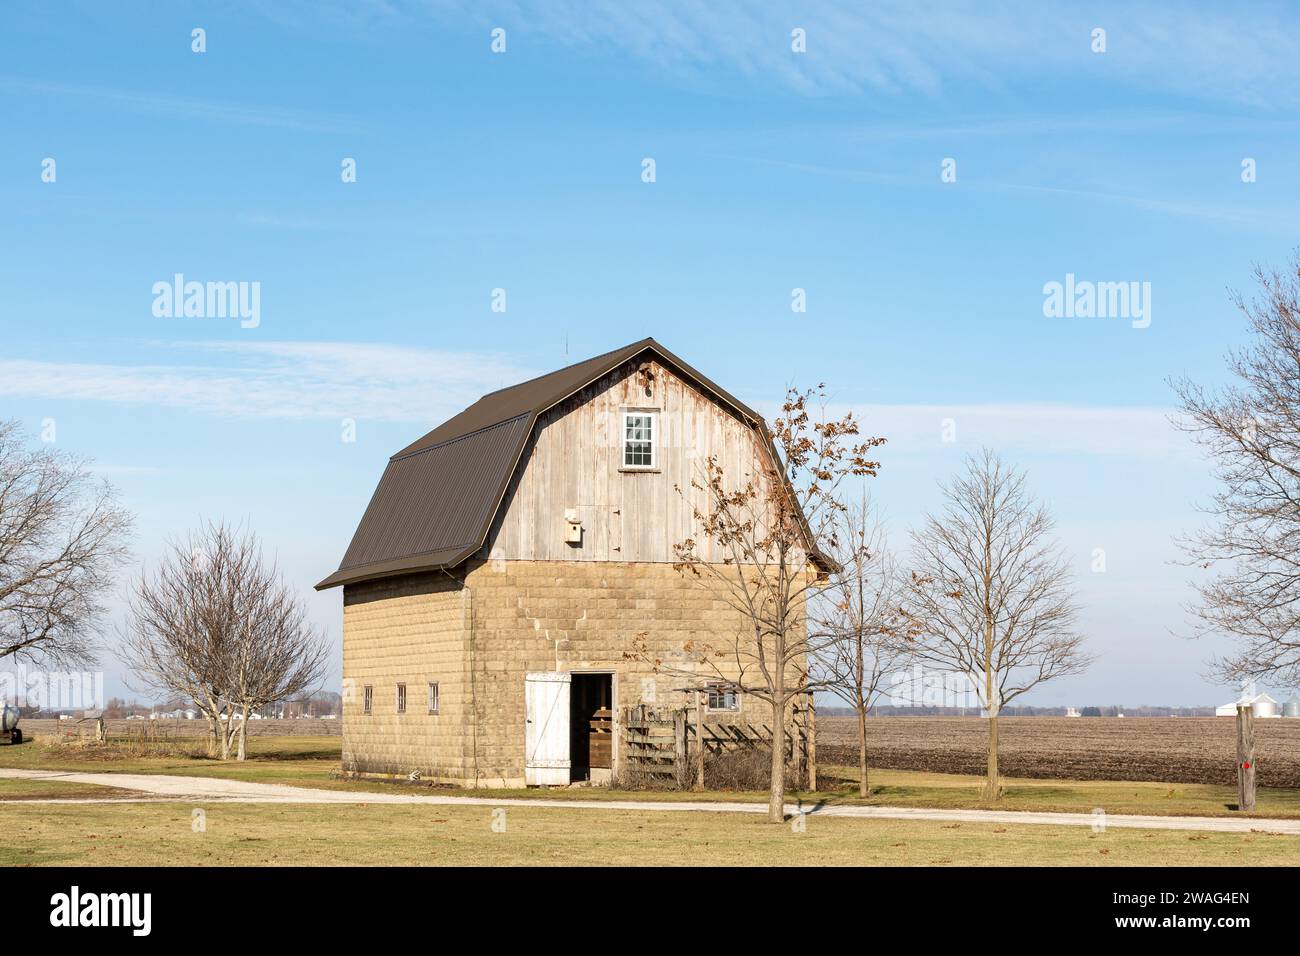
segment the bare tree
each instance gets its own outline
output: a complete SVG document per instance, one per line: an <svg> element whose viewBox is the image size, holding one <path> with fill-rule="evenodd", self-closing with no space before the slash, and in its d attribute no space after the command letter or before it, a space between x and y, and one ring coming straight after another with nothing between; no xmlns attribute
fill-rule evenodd
<svg viewBox="0 0 1300 956"><path fill-rule="evenodd" d="M920 529L912 533L912 572L906 595L906 612L913 628L915 656L922 662L966 677L989 721L985 799L996 800L1001 794L998 773L998 724L1000 711L1008 702L1045 681L1080 672L1091 662L1074 627L1076 613L1067 561L1051 536L1053 522L1045 507L1028 495L1024 476L987 449L968 459L965 472L943 487L946 506L941 513L928 515Z"/></svg>
<svg viewBox="0 0 1300 956"><path fill-rule="evenodd" d="M1286 273L1255 271L1262 293L1250 302L1237 295L1233 301L1246 318L1253 338L1247 347L1228 356L1228 366L1236 383L1212 393L1185 379L1173 382L1185 416L1174 421L1208 451L1220 488L1209 504L1210 525L1181 543L1192 562L1204 569L1215 568L1216 576L1197 584L1200 601L1194 609L1204 632L1225 632L1240 641L1232 655L1214 661L1217 674L1230 684L1268 678L1287 686L1300 686L1300 256Z"/></svg>
<svg viewBox="0 0 1300 956"><path fill-rule="evenodd" d="M675 546L676 567L734 610L742 623L732 643L722 646L711 644L689 647L700 668L770 706L772 715L772 746L769 794L769 821L784 820L785 744L788 708L823 685L811 677L809 658L825 637L807 626L807 598L822 584L813 561L835 548L835 517L843 508L837 493L847 476L874 476L879 464L866 457L884 439L855 440L860 428L850 413L839 420L827 420L824 409L819 422L812 422L807 407L812 400L825 400L824 387L805 391L790 390L771 430L761 426L769 458L753 473L728 475L715 457L708 458L689 489L676 489L689 504L698 533ZM652 659L644 645L635 644L631 656ZM698 670L677 669L653 659L656 667L694 675Z"/></svg>
<svg viewBox="0 0 1300 956"><path fill-rule="evenodd" d="M854 709L858 725L859 765L859 796L869 796L867 718L869 711L884 693L886 677L898 670L910 655L907 619L902 611L903 584L888 548L882 524L865 497L860 505L847 507L838 517L836 560L841 568L813 603L815 630L828 638L817 650L813 674L828 690Z"/></svg>
<svg viewBox="0 0 1300 956"><path fill-rule="evenodd" d="M27 449L16 421L0 422L0 659L14 655L49 664L86 664L94 661L102 597L112 584L112 573L126 557L131 517L118 503L111 485L95 481L82 460L45 448Z"/></svg>
<svg viewBox="0 0 1300 956"><path fill-rule="evenodd" d="M322 637L307 621L305 609L272 565L264 561L257 539L251 534L240 535L223 525L209 525L172 546L153 574L144 573L133 588L121 652L122 660L145 686L157 691L183 694L192 700L209 721L212 750L225 760L237 746L236 759L244 759L247 720L259 707L313 689L323 674L329 651Z"/></svg>
<svg viewBox="0 0 1300 956"><path fill-rule="evenodd" d="M239 725L237 759L245 759L247 726L250 715L269 704L318 690L328 661L329 651L322 634L308 623L305 607L279 579L273 568L262 566L259 561L254 575L263 581L257 592L260 597L246 612L247 617L230 672L230 696L238 707Z"/></svg>

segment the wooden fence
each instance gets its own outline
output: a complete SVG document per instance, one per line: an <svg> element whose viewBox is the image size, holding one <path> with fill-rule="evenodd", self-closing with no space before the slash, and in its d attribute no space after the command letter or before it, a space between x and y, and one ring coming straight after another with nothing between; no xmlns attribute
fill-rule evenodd
<svg viewBox="0 0 1300 956"><path fill-rule="evenodd" d="M679 786L685 786L687 762L687 710L658 710L641 705L623 710L622 719L626 766L635 774L660 778L665 782L674 782Z"/></svg>
<svg viewBox="0 0 1300 956"><path fill-rule="evenodd" d="M622 723L625 766L635 774L648 776L683 789L703 786L703 765L698 740L702 735L704 752L717 754L745 749L770 746L773 736L772 728L766 724L742 723L709 723L701 721L698 708L656 708L640 705L622 710ZM786 759L795 763L798 777L808 782L809 789L815 789L815 738L810 732L813 714L805 707L796 707L787 722L785 737Z"/></svg>

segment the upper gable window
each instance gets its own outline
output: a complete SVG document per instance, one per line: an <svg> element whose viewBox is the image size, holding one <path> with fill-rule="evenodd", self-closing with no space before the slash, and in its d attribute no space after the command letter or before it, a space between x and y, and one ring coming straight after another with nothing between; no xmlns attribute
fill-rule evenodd
<svg viewBox="0 0 1300 956"><path fill-rule="evenodd" d="M623 447L622 468L627 469L653 469L657 467L657 413L653 411L641 410L623 412Z"/></svg>

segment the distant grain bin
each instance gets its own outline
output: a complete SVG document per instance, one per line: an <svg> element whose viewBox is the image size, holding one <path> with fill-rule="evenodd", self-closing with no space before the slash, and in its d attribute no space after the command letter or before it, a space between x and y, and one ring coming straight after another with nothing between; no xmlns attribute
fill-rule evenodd
<svg viewBox="0 0 1300 956"><path fill-rule="evenodd" d="M1300 717L1300 698L1293 697L1288 700L1284 706L1284 716L1290 718L1295 718Z"/></svg>
<svg viewBox="0 0 1300 956"><path fill-rule="evenodd" d="M1281 717L1281 709L1277 701L1266 695L1261 695L1253 704L1254 710L1254 715L1258 718Z"/></svg>

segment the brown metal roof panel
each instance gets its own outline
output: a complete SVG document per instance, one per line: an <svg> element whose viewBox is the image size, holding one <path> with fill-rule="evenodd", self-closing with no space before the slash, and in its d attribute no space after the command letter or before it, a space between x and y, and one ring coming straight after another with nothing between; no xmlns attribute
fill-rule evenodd
<svg viewBox="0 0 1300 956"><path fill-rule="evenodd" d="M655 345L653 338L640 341L527 381L485 395L471 406L397 453L393 458L399 458L439 443L515 417L528 412L537 412L562 397L588 384L596 378L647 348Z"/></svg>
<svg viewBox="0 0 1300 956"><path fill-rule="evenodd" d="M337 572L319 586L346 573L402 559L428 557L419 567L442 566L453 554L476 549L497 507L502 475L511 473L530 430L530 413L390 461Z"/></svg>
<svg viewBox="0 0 1300 956"><path fill-rule="evenodd" d="M340 569L316 585L318 591L342 585L425 571L454 568L474 552L463 549L450 549L405 557L352 568Z"/></svg>

